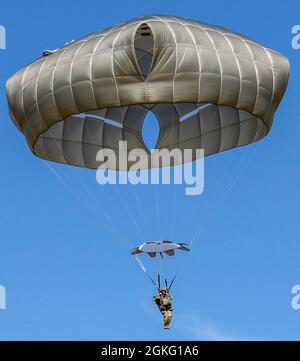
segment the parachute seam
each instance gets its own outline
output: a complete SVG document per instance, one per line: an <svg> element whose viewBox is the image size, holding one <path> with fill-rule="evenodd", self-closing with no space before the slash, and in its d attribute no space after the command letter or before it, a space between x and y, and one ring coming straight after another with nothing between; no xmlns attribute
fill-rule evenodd
<svg viewBox="0 0 300 361"><path fill-rule="evenodd" d="M256 96L255 103L253 107L252 111L253 113L257 105L259 93L259 87L260 89L259 80L259 75L256 63L253 52L251 48L247 42L243 38L242 40L244 44L248 49L248 50L251 55L253 65L255 70L256 78Z"/></svg>
<svg viewBox="0 0 300 361"><path fill-rule="evenodd" d="M179 23L181 23L189 35L194 44L195 49L197 54L198 62L198 78L197 97L197 104L199 101L200 94L201 80L202 67L201 63L200 56L198 49L196 40L188 25L184 23L180 20ZM172 18L175 20L173 16Z"/></svg>
<svg viewBox="0 0 300 361"><path fill-rule="evenodd" d="M29 67L27 67L24 72L22 76L22 80L21 84L22 88L21 104L21 108L23 111L25 124L27 125L27 123L28 123L26 114L24 104L24 90L23 86L25 77L27 72L28 72ZM29 127L29 128L31 132L30 125Z"/></svg>
<svg viewBox="0 0 300 361"><path fill-rule="evenodd" d="M271 54L267 48L263 47L264 50L272 65L272 96L269 108L267 113L266 118L268 121L269 115L273 106L275 93L275 83L274 68L275 66L272 55Z"/></svg>
<svg viewBox="0 0 300 361"><path fill-rule="evenodd" d="M57 112L59 116L59 119L62 120L63 118L59 110L59 108L56 101L54 87L54 80L56 73L57 67L57 63L58 65L59 61L65 52L64 50L63 52L61 52L53 69L53 71L51 77L51 85L53 101ZM77 106L76 109L78 110Z"/></svg>
<svg viewBox="0 0 300 361"><path fill-rule="evenodd" d="M119 37L122 32L123 32L126 27L122 27L117 34L113 41L112 46L112 59L111 64L112 74L116 89L116 92L118 100L119 105L121 106L120 95L119 93L118 84L115 73L115 69L114 64L115 66L114 55L114 49L115 43Z"/></svg>
<svg viewBox="0 0 300 361"><path fill-rule="evenodd" d="M239 103L241 95L242 85L242 74L239 62L236 54L234 50L234 48L230 40L224 33L224 37L227 42L229 45L232 51L232 53L235 59L237 66L237 67L239 74L239 94L237 98L237 100L235 105L236 107Z"/></svg>
<svg viewBox="0 0 300 361"><path fill-rule="evenodd" d="M175 43L175 69L173 78L172 83L172 99L174 103L175 93L175 80L177 73L177 69L178 65L177 60L177 40L176 35L172 27L166 20L161 18L158 16L154 16L154 18L156 18L163 22L167 27L170 31L170 33L171 33ZM174 44L173 45L174 47Z"/></svg>
<svg viewBox="0 0 300 361"><path fill-rule="evenodd" d="M223 71L222 67L221 62L218 51L214 43L213 37L209 34L209 32L205 30L205 32L207 35L212 44L216 54L219 65L220 73L220 79L219 94L217 103L219 104L221 96L222 89L223 85Z"/></svg>
<svg viewBox="0 0 300 361"><path fill-rule="evenodd" d="M58 141L57 143L60 148L61 148L61 154L67 163L70 163L67 158L64 151L64 136L65 126L65 122L63 122L62 127L62 134L61 143L60 145ZM52 92L53 100L59 116L60 120L62 120L62 116L60 113L56 102L54 88L54 81L56 69L57 69L56 66L55 66L53 70L52 77ZM73 97L75 108L76 106L77 111L79 111L77 106L76 103L75 99L73 95L72 86L72 78L71 80L72 74L72 67L73 63L72 61L70 68L70 87L71 93ZM59 61L60 57L61 58L65 51L64 51L58 57L56 65L57 65ZM79 47L76 52L75 54L77 53L78 49L82 48L80 47ZM47 128L49 129L48 125ZM73 61L75 58L74 56L74 58Z"/></svg>
<svg viewBox="0 0 300 361"><path fill-rule="evenodd" d="M16 125L18 129L23 131L23 130L20 126L16 119L16 117L13 110L12 111L11 100L10 102L12 92L12 88L13 84L11 83L13 83L12 79L11 79L8 84L9 84L8 91L9 95L8 98L9 110L13 118L13 121L15 125Z"/></svg>
<svg viewBox="0 0 300 361"><path fill-rule="evenodd" d="M36 107L42 123L45 125L46 129L45 131L49 130L48 129L47 125L44 120L41 113L39 104L38 99L38 87L39 83L40 75L44 66L46 62L43 62L39 70L36 81L36 87L35 85L36 91ZM35 153L35 150L34 150L36 142L41 138L43 150L46 154L49 159L51 160L51 158L49 154L44 146L43 137L41 137L41 133L37 138L35 143L34 144L33 149ZM62 155L64 160L67 164L67 162L63 154Z"/></svg>
<svg viewBox="0 0 300 361"><path fill-rule="evenodd" d="M242 83L242 75L240 67L237 56L236 56L233 45L232 44L226 35L224 33L224 38L229 45L233 55L236 62L237 67L239 74L239 92L235 105L235 109L239 103L240 97L241 97ZM240 140L241 134L241 124L239 120L239 134L237 138L236 146L238 145ZM238 110L238 117L240 121L240 114Z"/></svg>
<svg viewBox="0 0 300 361"><path fill-rule="evenodd" d="M73 68L76 57L76 56L84 45L86 43L84 43L79 47L78 47L76 51L70 64L70 75L69 73L70 79L70 90L72 98L73 98L74 104L77 110L77 113L80 113L76 100L74 95L73 86L74 85L72 77L73 72Z"/></svg>
<svg viewBox="0 0 300 361"><path fill-rule="evenodd" d="M186 28L189 33L191 38L195 45L195 49L197 54L198 62L199 75L198 78L197 96L197 103L198 103L200 99L201 87L202 68L202 66L201 59L197 45L196 39L195 39L194 35L189 28L189 27L186 26ZM201 124L200 126L200 132L201 130Z"/></svg>
<svg viewBox="0 0 300 361"><path fill-rule="evenodd" d="M99 54L98 53L97 50L98 48L104 40L105 38L106 40L107 36L111 34L111 32L107 32L95 45L92 53L91 54L90 68L91 70L91 80L94 98L95 102L97 107L99 107L95 94L94 81L94 80L92 77L92 67L93 69L95 55ZM102 48L101 51L103 50ZM100 50L99 51L100 53Z"/></svg>

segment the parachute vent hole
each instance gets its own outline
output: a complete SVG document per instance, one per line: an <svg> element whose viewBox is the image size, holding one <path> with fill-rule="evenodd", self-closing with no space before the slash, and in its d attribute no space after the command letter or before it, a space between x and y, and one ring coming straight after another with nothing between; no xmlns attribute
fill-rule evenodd
<svg viewBox="0 0 300 361"><path fill-rule="evenodd" d="M156 117L153 113L149 111L146 116L143 123L142 130L142 134L143 140L145 144L149 151L150 151L155 148L159 137L160 129L159 123L157 118Z"/></svg>
<svg viewBox="0 0 300 361"><path fill-rule="evenodd" d="M153 55L154 42L153 35L150 28L147 24L142 24L138 29L135 36L135 42L134 42L136 58L141 72L145 80L146 79L150 71Z"/></svg>

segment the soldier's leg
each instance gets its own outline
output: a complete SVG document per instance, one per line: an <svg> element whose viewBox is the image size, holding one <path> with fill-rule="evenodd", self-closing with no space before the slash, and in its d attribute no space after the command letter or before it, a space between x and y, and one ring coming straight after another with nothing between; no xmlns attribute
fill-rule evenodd
<svg viewBox="0 0 300 361"><path fill-rule="evenodd" d="M164 329L168 329L170 328L170 324L172 316L172 312L170 311L164 311L163 315L164 325Z"/></svg>

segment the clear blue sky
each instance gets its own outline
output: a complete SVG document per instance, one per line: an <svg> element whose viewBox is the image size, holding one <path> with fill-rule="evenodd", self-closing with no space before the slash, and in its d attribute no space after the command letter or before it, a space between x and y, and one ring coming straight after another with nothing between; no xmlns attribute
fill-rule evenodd
<svg viewBox="0 0 300 361"><path fill-rule="evenodd" d="M158 339L300 339L300 311L295 311L290 307L292 286L300 283L300 233L299 229L300 179L299 155L300 121L299 99L300 52L291 48L291 27L300 23L300 5L298 0L286 2L254 0L243 4L239 1L205 1L190 0L112 1L29 1L2 0L0 6L0 23L7 29L7 50L0 50L0 159L1 165L0 188L0 283L7 289L7 310L0 312L0 339L46 340L51 339L83 340ZM106 186L101 188L96 184L94 172L50 163L34 157L30 152L23 137L9 120L4 84L10 75L39 56L45 48L57 48L66 42L102 28L142 15L153 13L177 15L217 24L247 35L286 55L291 62L291 77L286 95L279 109L270 135L259 143L206 159L205 190L203 196L186 197L182 186L138 186ZM171 332L162 331L161 317L151 299L155 290L129 253L130 245L119 237L119 232L135 245L145 239L170 238L179 241L188 241L200 225L202 231L186 260L173 290L175 311ZM146 125L151 136L153 130L149 120Z"/></svg>

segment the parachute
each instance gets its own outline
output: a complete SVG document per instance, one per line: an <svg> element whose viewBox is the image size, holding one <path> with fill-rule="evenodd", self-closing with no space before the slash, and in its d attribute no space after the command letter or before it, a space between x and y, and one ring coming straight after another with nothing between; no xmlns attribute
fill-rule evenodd
<svg viewBox="0 0 300 361"><path fill-rule="evenodd" d="M175 249L187 251L189 251L188 244L184 243L179 243L173 242L166 240L162 241L155 241L143 243L142 245L136 247L132 250L131 254L134 255L141 253L148 253L148 255L155 258L158 252L163 258L163 253L165 253L170 256L174 256L175 254Z"/></svg>
<svg viewBox="0 0 300 361"><path fill-rule="evenodd" d="M169 256L175 256L175 250L190 251L188 244L186 243L173 242L168 240L161 241L152 241L146 242L140 245L135 247L130 253L135 256L141 253L147 253L150 257L155 258L158 253L163 260L163 254L167 254ZM148 276L152 283L160 289L161 287L160 280L162 269L161 265L157 264L157 278L158 280L157 285L140 259L137 260L142 269ZM177 274L176 272L169 286L168 284L166 272L164 272L165 280L165 284L166 288L170 289L176 278Z"/></svg>
<svg viewBox="0 0 300 361"><path fill-rule="evenodd" d="M161 288L160 280L162 272L164 274L165 284L166 288L170 289L175 281L178 272L176 272L169 286L167 280L168 276L167 273L170 273L165 269L167 265L163 265L162 262L156 262L157 276L157 284L153 279L144 264L138 256L139 254L144 253L148 254L151 258L155 258L158 253L163 261L164 257L163 256L164 253L170 256L175 256L175 250L190 251L189 247L187 243L182 243L174 242L167 240L161 241L152 241L146 242L138 246L134 247L130 254L136 256L136 259L141 268L147 275L153 284L159 289Z"/></svg>
<svg viewBox="0 0 300 361"><path fill-rule="evenodd" d="M6 86L10 115L14 123L24 136L33 154L45 160L94 169L104 164L110 170L129 170L134 163L127 155L136 148L144 150L149 160L152 156L143 139L142 128L145 117L150 111L158 119L160 131L155 148L159 150L192 149L188 162L198 158L197 148L204 149L205 157L255 142L266 136L270 131L275 113L285 93L289 76L289 62L283 55L245 36L221 27L179 17L160 15L140 17L81 38L52 51L46 50L42 56L16 73L7 81ZM147 242L135 248L131 253L137 257L141 253L147 253L153 257L159 254L173 255L175 250L189 250L188 244L167 241L157 242ZM110 163L97 159L97 152L102 149L116 150L119 160L125 154L126 162ZM174 157L168 163L148 162L149 167L171 166L183 163L182 159ZM123 149L119 144L126 141L128 145Z"/></svg>
<svg viewBox="0 0 300 361"><path fill-rule="evenodd" d="M160 134L155 148L171 150L175 148L194 150L187 162L199 156L195 150L203 148L206 156L255 142L267 135L270 130L275 112L285 92L289 75L289 62L284 56L242 35L220 27L178 17L157 15L138 18L89 35L53 51L48 51L41 57L15 74L7 81L6 88L11 118L17 127L24 135L32 152L39 157L51 161L90 168L98 168L101 163L96 156L99 149L108 148L126 156L132 149L143 149L151 159L151 153L144 143L141 129L147 112L152 112L159 121ZM107 163L107 169L127 170L134 164L130 159L125 162ZM169 164L151 163L151 167L180 164L182 159L172 159ZM127 149L120 149L120 141L127 141Z"/></svg>

